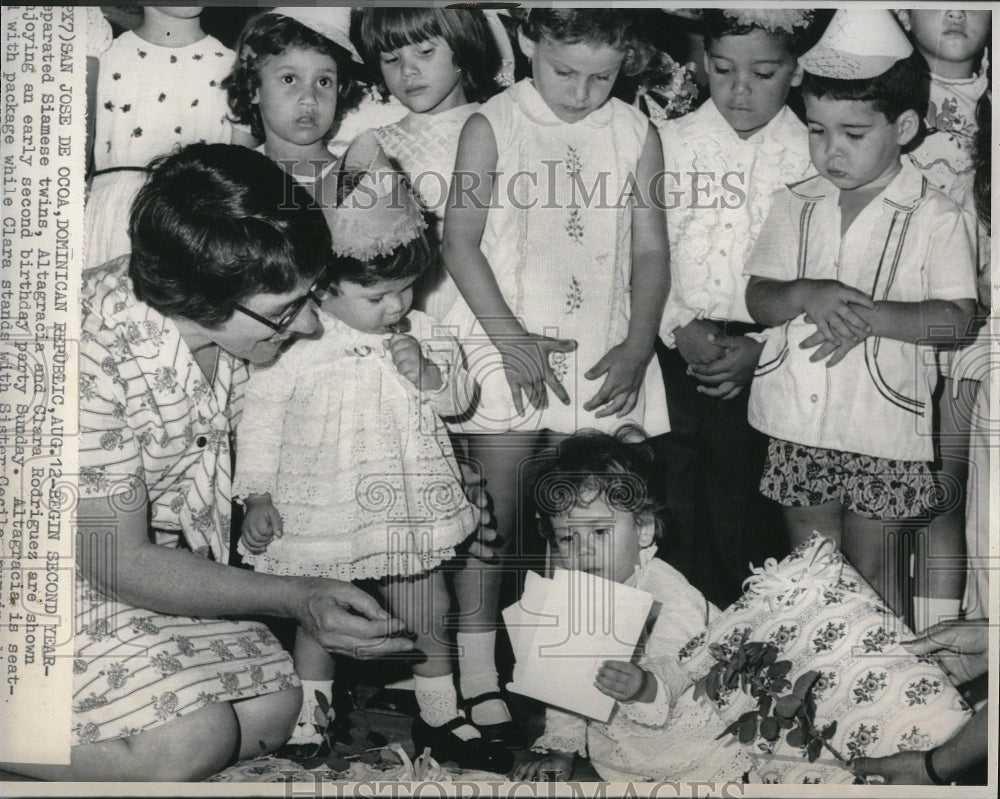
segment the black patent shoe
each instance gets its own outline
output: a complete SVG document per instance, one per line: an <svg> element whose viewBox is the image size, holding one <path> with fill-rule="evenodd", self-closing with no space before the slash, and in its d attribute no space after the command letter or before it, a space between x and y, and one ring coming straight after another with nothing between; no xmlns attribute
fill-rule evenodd
<svg viewBox="0 0 1000 799"><path fill-rule="evenodd" d="M331 754L332 750L329 738L324 736L323 740L317 743L308 743L300 744L286 743L274 752L275 757L287 759L300 764L317 760L323 761Z"/></svg>
<svg viewBox="0 0 1000 799"><path fill-rule="evenodd" d="M498 691L490 691L462 701L460 705L470 723L478 729L484 740L511 750L524 749L526 745L524 736L517 724L513 720L494 724L478 724L472 720L473 716L471 711L474 706L493 699L497 699L506 703L502 694Z"/></svg>
<svg viewBox="0 0 1000 799"><path fill-rule="evenodd" d="M425 748L429 748L433 757L440 763L452 761L464 769L506 774L513 768L514 758L510 751L503 747L480 738L464 740L454 734L453 730L469 722L465 718L457 717L439 727L431 727L418 716L413 723L411 732L414 745L414 755L419 756Z"/></svg>

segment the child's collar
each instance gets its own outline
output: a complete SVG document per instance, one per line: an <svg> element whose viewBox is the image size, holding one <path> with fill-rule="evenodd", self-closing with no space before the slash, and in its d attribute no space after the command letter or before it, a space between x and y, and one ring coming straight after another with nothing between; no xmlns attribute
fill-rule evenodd
<svg viewBox="0 0 1000 799"><path fill-rule="evenodd" d="M927 193L928 185L926 178L913 164L908 156L903 155L899 172L876 198L898 210L913 211ZM816 175L797 184L789 185L789 190L799 198L809 201L818 201L828 198L838 199L840 190L831 182L821 175Z"/></svg>

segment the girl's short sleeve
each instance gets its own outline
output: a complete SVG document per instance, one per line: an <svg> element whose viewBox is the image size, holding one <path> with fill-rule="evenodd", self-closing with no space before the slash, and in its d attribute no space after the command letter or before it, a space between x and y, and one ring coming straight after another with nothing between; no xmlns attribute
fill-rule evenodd
<svg viewBox="0 0 1000 799"><path fill-rule="evenodd" d="M86 57L98 58L111 47L113 37L113 32L110 24L105 17L99 6L84 6L86 25Z"/></svg>
<svg viewBox="0 0 1000 799"><path fill-rule="evenodd" d="M793 211L793 196L789 190L781 189L774 193L772 207L762 227L754 247L748 258L744 272L747 276L755 276L777 280L793 280L796 276L796 259L788 254L794 255L798 250L799 242L799 230L792 217Z"/></svg>

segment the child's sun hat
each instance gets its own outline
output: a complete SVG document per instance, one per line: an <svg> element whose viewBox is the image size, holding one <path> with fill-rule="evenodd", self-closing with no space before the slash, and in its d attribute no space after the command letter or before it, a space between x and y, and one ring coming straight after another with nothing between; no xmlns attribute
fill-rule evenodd
<svg viewBox="0 0 1000 799"><path fill-rule="evenodd" d="M353 60L359 64L364 62L350 39L350 8L346 6L326 7L309 6L307 7L275 7L266 13L288 17L325 37L348 52Z"/></svg>
<svg viewBox="0 0 1000 799"><path fill-rule="evenodd" d="M870 79L884 73L897 62L910 56L913 51L913 46L891 12L886 9L850 8L837 11L817 44L798 59L804 70L816 76L844 80Z"/></svg>

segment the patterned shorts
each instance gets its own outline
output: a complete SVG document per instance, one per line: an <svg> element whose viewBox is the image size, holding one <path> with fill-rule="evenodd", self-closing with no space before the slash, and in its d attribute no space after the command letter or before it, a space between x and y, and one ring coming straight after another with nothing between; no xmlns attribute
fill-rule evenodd
<svg viewBox="0 0 1000 799"><path fill-rule="evenodd" d="M929 465L922 461L894 460L860 454L806 446L770 437L767 457L760 487L763 495L785 506L793 507L814 506L837 500L847 509L869 519L901 519L924 516L935 506L936 489Z"/></svg>

